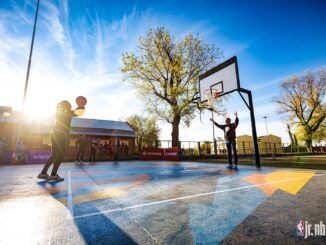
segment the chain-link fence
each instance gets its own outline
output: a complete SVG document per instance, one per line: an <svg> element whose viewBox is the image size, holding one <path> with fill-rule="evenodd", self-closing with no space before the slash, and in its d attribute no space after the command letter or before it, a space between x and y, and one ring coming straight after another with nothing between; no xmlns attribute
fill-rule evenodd
<svg viewBox="0 0 326 245"><path fill-rule="evenodd" d="M302 154L308 153L315 154L326 154L326 144L313 145L312 150L304 146L298 146L296 147L292 145L279 142L265 142L258 142L260 155L265 156L287 155ZM182 154L186 156L213 155L226 155L227 151L226 144L224 140L220 140L215 142L205 141L180 141L179 144ZM239 156L254 156L254 146L252 141L237 141L237 151ZM161 140L157 143L159 147L166 148L172 147L172 142L168 140Z"/></svg>

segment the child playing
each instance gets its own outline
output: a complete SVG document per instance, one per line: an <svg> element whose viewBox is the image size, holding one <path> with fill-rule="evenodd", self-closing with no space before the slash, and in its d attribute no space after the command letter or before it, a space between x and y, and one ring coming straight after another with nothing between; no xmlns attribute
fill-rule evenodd
<svg viewBox="0 0 326 245"><path fill-rule="evenodd" d="M236 111L234 114L236 116L235 123L231 123L231 119L230 118L226 118L226 125L220 125L213 120L212 118L210 119L216 126L224 131L224 136L226 141L228 162L229 164L227 168L232 169L233 168L232 161L232 151L233 149L234 160L234 169L236 170L238 169L237 164L238 158L236 146L236 129L238 125L239 121L238 116Z"/></svg>
<svg viewBox="0 0 326 245"><path fill-rule="evenodd" d="M60 181L64 180L64 178L60 177L57 173L59 167L65 155L66 147L66 141L70 128L71 121L72 117L81 116L84 112L86 103L86 99L82 101L76 99L77 104L78 106L75 110L71 110L71 105L68 101L64 100L57 104L56 111L56 123L54 129L54 131L51 136L51 144L52 142L51 151L51 155L46 162L42 171L38 176L38 178L47 180ZM52 163L54 163L50 177L47 172Z"/></svg>

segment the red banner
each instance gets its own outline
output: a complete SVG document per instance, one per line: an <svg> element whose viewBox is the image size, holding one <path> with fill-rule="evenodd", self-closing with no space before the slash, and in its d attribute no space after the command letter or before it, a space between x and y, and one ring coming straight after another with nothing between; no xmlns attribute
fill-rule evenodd
<svg viewBox="0 0 326 245"><path fill-rule="evenodd" d="M144 148L143 150L142 148L140 159L143 160L164 160L164 149L156 148Z"/></svg>
<svg viewBox="0 0 326 245"><path fill-rule="evenodd" d="M160 148L146 148L142 149L140 157L141 160L167 160L178 161L179 159L178 151L179 151L177 147L173 148L164 149Z"/></svg>
<svg viewBox="0 0 326 245"><path fill-rule="evenodd" d="M165 149L165 160L178 161L179 159L179 149L176 147L172 148L169 148Z"/></svg>

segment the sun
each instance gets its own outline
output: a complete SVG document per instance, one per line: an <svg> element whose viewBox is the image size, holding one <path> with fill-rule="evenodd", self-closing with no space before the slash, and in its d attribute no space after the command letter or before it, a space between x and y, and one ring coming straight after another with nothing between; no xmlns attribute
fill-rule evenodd
<svg viewBox="0 0 326 245"><path fill-rule="evenodd" d="M60 86L53 86L49 84L45 83L40 79L35 78L31 84L28 90L24 108L24 118L35 121L43 121L48 119L51 117L55 116L56 106L58 102L62 100L61 96L62 97L66 97L60 89Z"/></svg>
<svg viewBox="0 0 326 245"><path fill-rule="evenodd" d="M31 97L27 99L25 105L24 114L26 118L27 119L35 121L35 120L40 121L47 119L55 114L55 102L47 99L41 98L37 96L31 96Z"/></svg>

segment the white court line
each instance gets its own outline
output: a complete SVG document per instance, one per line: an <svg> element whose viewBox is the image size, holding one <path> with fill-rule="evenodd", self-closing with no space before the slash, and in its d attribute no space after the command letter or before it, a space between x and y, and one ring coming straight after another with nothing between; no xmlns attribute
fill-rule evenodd
<svg viewBox="0 0 326 245"><path fill-rule="evenodd" d="M73 207L72 196L71 179L71 172L72 171L68 170L68 179L67 183L68 187L67 196L67 206L68 208L67 213L67 217L71 219L72 218L74 217Z"/></svg>
<svg viewBox="0 0 326 245"><path fill-rule="evenodd" d="M278 183L286 182L303 179L308 178L312 178L310 177L312 176L307 176L305 177L301 177L288 179L269 182L261 184L244 186L230 189L214 191L215 192L210 192L192 195L174 198L159 201L142 204L121 208L114 209L103 211L96 212L83 215L79 215L74 217L74 219L76 219L88 217L98 215L115 212L123 211L147 206L156 205L164 203L177 201L180 200L187 199L204 196L220 193L230 192L245 189L253 188L261 186L273 184ZM312 177L317 177L325 175L323 174L317 174L313 176Z"/></svg>

